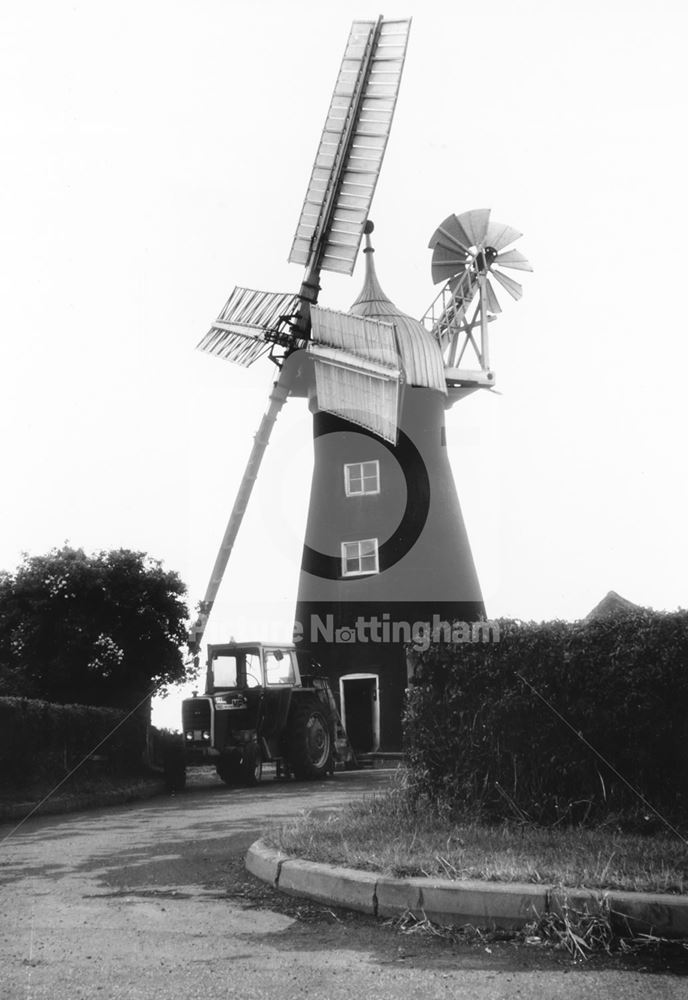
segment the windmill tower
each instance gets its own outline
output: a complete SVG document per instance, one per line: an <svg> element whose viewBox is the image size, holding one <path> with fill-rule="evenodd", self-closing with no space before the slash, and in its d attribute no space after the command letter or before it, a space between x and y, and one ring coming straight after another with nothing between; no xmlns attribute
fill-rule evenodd
<svg viewBox="0 0 688 1000"><path fill-rule="evenodd" d="M315 656L340 700L340 710L354 747L360 752L400 748L403 692L407 684L405 643L437 630L449 639L451 622L471 623L485 616L482 598L446 450L444 411L463 396L495 381L489 365L489 323L500 310L490 276L518 299L521 286L499 270L500 266L531 269L522 254L506 248L521 234L491 221L489 209L448 216L431 237L433 280L444 285L422 321L406 315L385 296L377 277L368 215L390 131L406 50L410 21L380 19L353 22L289 258L306 268L299 294L275 293L236 287L199 348L245 366L268 354L279 370L189 643L197 652L275 420L289 395L305 398L313 415L314 469L296 609L295 640ZM351 274L366 233L364 287L348 313L329 310L317 305L322 270Z"/></svg>

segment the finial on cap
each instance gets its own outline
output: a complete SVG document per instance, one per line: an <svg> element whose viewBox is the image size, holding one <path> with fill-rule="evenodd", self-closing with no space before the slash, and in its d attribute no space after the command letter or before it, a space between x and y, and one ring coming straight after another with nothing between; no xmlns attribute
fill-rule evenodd
<svg viewBox="0 0 688 1000"><path fill-rule="evenodd" d="M369 219L365 222L363 231L366 237L366 244L363 250L363 253L373 253L374 249L371 244L370 235L374 230L374 223Z"/></svg>

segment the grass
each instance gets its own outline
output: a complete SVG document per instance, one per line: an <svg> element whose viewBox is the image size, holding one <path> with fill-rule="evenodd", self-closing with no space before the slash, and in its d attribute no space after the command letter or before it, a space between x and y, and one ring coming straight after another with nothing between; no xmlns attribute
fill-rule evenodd
<svg viewBox="0 0 688 1000"><path fill-rule="evenodd" d="M402 779L387 792L370 796L330 815L305 814L269 833L269 842L286 852L309 860L337 864L396 877L425 876L505 882L544 883L562 887L671 893L688 893L688 847L675 837L661 835L647 836L619 832L611 828L541 828L527 824L487 825L474 820L451 822L435 815L429 809L413 808L406 797Z"/></svg>

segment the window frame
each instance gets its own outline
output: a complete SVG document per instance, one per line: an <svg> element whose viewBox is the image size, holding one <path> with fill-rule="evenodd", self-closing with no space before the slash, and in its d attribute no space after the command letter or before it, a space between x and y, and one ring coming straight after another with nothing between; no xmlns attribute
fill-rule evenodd
<svg viewBox="0 0 688 1000"><path fill-rule="evenodd" d="M233 690L243 687L257 687L262 685L262 664L259 647L245 649L241 652L220 649L215 651L210 662L210 672L213 690ZM230 679L224 671L231 660L234 665L231 678ZM228 678L233 683L227 683Z"/></svg>
<svg viewBox="0 0 688 1000"><path fill-rule="evenodd" d="M379 459L372 459L359 462L344 463L344 475L345 495L348 497L358 497L379 495L381 491L380 476L380 464ZM365 479L371 476L365 477L363 469L367 465L375 465L375 475L376 489L365 489ZM351 469L358 469L360 472L361 490L356 490L352 489L351 482Z"/></svg>
<svg viewBox="0 0 688 1000"><path fill-rule="evenodd" d="M379 574L379 543L377 538L367 538L365 539L346 541L341 542L341 568L343 577L366 576ZM365 543L372 543L374 547L373 551L375 562L375 569L365 569L361 568L354 570L347 570L347 562L354 558L347 554L347 546L357 546L357 553L356 558L360 567L364 556L362 555L361 548ZM369 558L368 553L364 558Z"/></svg>
<svg viewBox="0 0 688 1000"><path fill-rule="evenodd" d="M276 649L265 649L263 653L263 659L265 682L266 686L279 688L286 686L293 686L296 682L296 653L293 651L286 651L282 650L283 656L278 660L275 654ZM271 658L280 663L286 659L289 664L289 670L288 675L279 680L275 680L270 678L269 659Z"/></svg>

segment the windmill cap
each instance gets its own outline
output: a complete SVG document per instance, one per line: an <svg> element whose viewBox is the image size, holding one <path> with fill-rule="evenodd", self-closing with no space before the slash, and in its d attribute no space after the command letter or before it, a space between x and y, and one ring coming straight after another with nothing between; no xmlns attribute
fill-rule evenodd
<svg viewBox="0 0 688 1000"><path fill-rule="evenodd" d="M366 245L364 249L365 273L363 288L348 312L354 315L385 320L394 323L402 362L408 383L412 385L430 387L446 392L443 361L439 345L434 337L420 322L402 311L390 300L381 287L374 264L374 249L370 241L370 233L373 229L372 221L368 220L365 225Z"/></svg>

